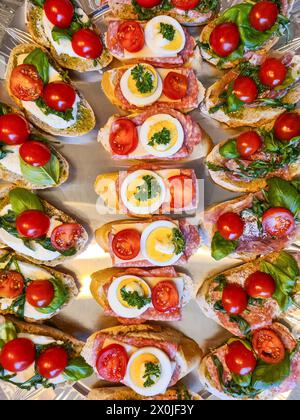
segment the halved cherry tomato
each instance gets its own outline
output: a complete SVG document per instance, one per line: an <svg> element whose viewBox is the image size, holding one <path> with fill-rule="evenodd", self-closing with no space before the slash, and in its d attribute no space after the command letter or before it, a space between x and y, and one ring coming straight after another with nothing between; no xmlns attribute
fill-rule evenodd
<svg viewBox="0 0 300 420"><path fill-rule="evenodd" d="M147 8L151 8L159 5L162 1L163 0L136 0L137 3L142 7Z"/></svg>
<svg viewBox="0 0 300 420"><path fill-rule="evenodd" d="M46 104L51 108L55 110L60 112L64 112L69 109L72 109L76 99L76 92L74 88L70 84L63 82L52 82L45 86L43 93L43 98Z"/></svg>
<svg viewBox="0 0 300 420"><path fill-rule="evenodd" d="M24 281L23 277L19 272L15 271L0 270L0 297L4 298L13 299L14 299L22 294L24 289Z"/></svg>
<svg viewBox="0 0 300 420"><path fill-rule="evenodd" d="M254 5L249 15L249 20L252 27L259 31L263 32L272 28L272 27L276 22L279 13L278 8L275 2L269 1L261 1Z"/></svg>
<svg viewBox="0 0 300 420"><path fill-rule="evenodd" d="M34 343L30 340L26 338L17 338L8 342L2 347L0 355L0 363L3 368L11 372L19 372L23 371L27 368L34 363L35 359L36 352Z"/></svg>
<svg viewBox="0 0 300 420"><path fill-rule="evenodd" d="M223 214L219 217L219 218L217 222L217 228L219 232L224 239L231 240L236 240L243 234L244 224L243 220L242 219L238 214L232 212L228 212Z"/></svg>
<svg viewBox="0 0 300 420"><path fill-rule="evenodd" d="M198 5L200 2L200 0L171 0L172 3L174 7L184 10L189 10L193 9L198 6Z"/></svg>
<svg viewBox="0 0 300 420"><path fill-rule="evenodd" d="M20 115L10 113L12 114L8 114L0 116L0 141L6 144L11 145L18 145L26 142L30 135L30 127L26 119Z"/></svg>
<svg viewBox="0 0 300 420"><path fill-rule="evenodd" d="M285 348L283 343L281 340L273 330L268 328L263 328L253 333L252 344L254 350L259 358L265 362L269 364L274 364L274 365L278 364L282 362L285 356Z"/></svg>
<svg viewBox="0 0 300 420"><path fill-rule="evenodd" d="M178 100L183 98L186 96L188 87L188 80L186 76L182 74L172 71L170 71L165 78L163 82L163 93L169 98L174 100Z"/></svg>
<svg viewBox="0 0 300 420"><path fill-rule="evenodd" d="M227 353L225 357L226 364L230 371L238 375L244 376L249 374L254 371L257 363L256 359L252 351L247 348L241 341L237 340L229 344Z"/></svg>
<svg viewBox="0 0 300 420"><path fill-rule="evenodd" d="M115 255L119 258L123 260L130 260L134 258L139 254L140 250L140 243L141 235L137 230L133 229L124 229L116 234L113 239L112 244L113 251Z"/></svg>
<svg viewBox="0 0 300 420"><path fill-rule="evenodd" d="M132 53L140 51L143 47L145 42L143 29L139 23L135 21L125 21L120 24L118 31L118 39L123 48L128 51Z"/></svg>
<svg viewBox="0 0 300 420"><path fill-rule="evenodd" d="M188 176L184 175L177 175L169 178L168 180L171 197L170 205L171 209L181 209L187 207L191 205L195 196L196 191L195 190L195 186L192 178Z"/></svg>
<svg viewBox="0 0 300 420"><path fill-rule="evenodd" d="M283 64L281 60L274 58L268 58L261 66L259 72L259 76L260 80L263 84L272 88L281 85L284 81L286 77L287 73L287 67Z"/></svg>
<svg viewBox="0 0 300 420"><path fill-rule="evenodd" d="M222 297L222 304L224 308L228 314L237 315L243 313L247 307L248 303L248 299L247 295L245 291L241 286L237 284L232 283L226 285L223 290Z"/></svg>
<svg viewBox="0 0 300 420"><path fill-rule="evenodd" d="M37 238L44 236L48 232L50 225L50 219L48 215L41 211L37 210L26 210L17 216L16 223L16 227L19 234L24 237L32 239Z"/></svg>
<svg viewBox="0 0 300 420"><path fill-rule="evenodd" d="M210 36L209 43L212 49L218 56L222 57L226 57L238 48L240 41L240 35L238 27L235 23L228 22L226 23L222 23L216 26L212 32Z"/></svg>
<svg viewBox="0 0 300 420"><path fill-rule="evenodd" d="M58 376L63 373L66 368L68 364L68 353L64 348L57 346L54 347L51 347L43 351L42 352L37 362L37 369L41 376L47 379L52 379Z"/></svg>
<svg viewBox="0 0 300 420"><path fill-rule="evenodd" d="M125 375L128 362L128 356L126 351L124 347L118 344L111 344L100 351L97 359L96 366L98 373L102 378L111 382L119 382L123 379Z"/></svg>
<svg viewBox="0 0 300 420"><path fill-rule="evenodd" d="M261 271L257 271L249 275L247 279L246 278L245 286L247 294L253 298L257 298L264 299L271 298L275 292L276 288L276 284L272 276L268 274Z"/></svg>
<svg viewBox="0 0 300 420"><path fill-rule="evenodd" d="M274 132L277 139L283 141L289 141L294 138L300 136L300 115L294 112L286 112L278 117L275 123L274 128Z"/></svg>
<svg viewBox="0 0 300 420"><path fill-rule="evenodd" d="M35 280L28 285L26 289L26 299L28 303L34 307L39 308L44 308L50 305L54 298L54 293L55 293L53 284L47 280Z"/></svg>
<svg viewBox="0 0 300 420"><path fill-rule="evenodd" d="M239 76L235 81L233 87L233 92L235 96L243 102L248 103L252 103L257 99L258 93L258 89L256 84L253 79L247 76Z"/></svg>
<svg viewBox="0 0 300 420"><path fill-rule="evenodd" d="M161 281L153 288L152 293L152 302L155 309L159 312L165 312L173 310L179 307L179 296L177 288L173 281Z"/></svg>
<svg viewBox="0 0 300 420"><path fill-rule="evenodd" d="M70 0L46 0L44 6L44 10L47 18L53 25L64 29L69 28L72 22L74 14L74 6Z"/></svg>
<svg viewBox="0 0 300 420"><path fill-rule="evenodd" d="M103 45L99 35L91 29L81 29L73 34L72 41L72 47L75 53L81 57L88 59L96 59L101 56L103 49Z"/></svg>
<svg viewBox="0 0 300 420"><path fill-rule="evenodd" d="M127 155L133 152L137 148L138 142L138 135L136 125L130 120L126 118L118 118L112 125L109 140L110 146L113 152L118 155Z"/></svg>
<svg viewBox="0 0 300 420"><path fill-rule="evenodd" d="M273 237L280 238L284 237L290 234L294 230L296 225L294 217L292 213L288 209L279 207L269 208L263 215L262 218L262 224L264 232L268 234Z"/></svg>
<svg viewBox="0 0 300 420"><path fill-rule="evenodd" d="M28 141L22 145L19 150L19 153L23 161L32 166L37 167L45 166L49 162L51 158L51 151L47 145L39 141Z"/></svg>
<svg viewBox="0 0 300 420"><path fill-rule="evenodd" d="M10 87L12 94L20 100L27 101L34 101L38 99L42 95L43 89L43 82L35 66L27 64L21 64L14 68L11 74L10 83Z"/></svg>
<svg viewBox="0 0 300 420"><path fill-rule="evenodd" d="M248 131L241 134L237 137L237 149L241 157L246 158L254 154L258 150L262 147L262 139L260 135L256 132L254 131Z"/></svg>
<svg viewBox="0 0 300 420"><path fill-rule="evenodd" d="M53 247L59 251L66 251L73 247L75 247L78 241L82 234L83 229L81 225L76 223L65 223L56 227L51 234L51 243Z"/></svg>

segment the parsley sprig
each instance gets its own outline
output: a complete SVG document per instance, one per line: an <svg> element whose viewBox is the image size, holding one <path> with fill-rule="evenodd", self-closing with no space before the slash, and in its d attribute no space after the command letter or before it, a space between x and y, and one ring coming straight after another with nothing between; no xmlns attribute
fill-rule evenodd
<svg viewBox="0 0 300 420"><path fill-rule="evenodd" d="M142 93L148 93L152 91L153 89L153 83L152 74L148 71L146 69L144 65L138 64L131 70L131 74L133 78L136 82L136 86L139 92Z"/></svg>
<svg viewBox="0 0 300 420"><path fill-rule="evenodd" d="M137 191L134 195L135 199L139 201L146 201L157 197L161 192L161 187L158 182L153 176L149 175L145 175L143 178L144 183L139 186L138 185Z"/></svg>
<svg viewBox="0 0 300 420"><path fill-rule="evenodd" d="M167 39L169 41L173 41L175 34L175 30L173 26L174 25L163 23L161 21L160 26L160 33L162 34L163 38Z"/></svg>
<svg viewBox="0 0 300 420"><path fill-rule="evenodd" d="M150 387L155 384L155 382L152 377L159 378L161 374L161 370L160 365L152 362L147 362L145 365L145 374L143 375L143 379L146 379L144 383L144 387Z"/></svg>
<svg viewBox="0 0 300 420"><path fill-rule="evenodd" d="M124 286L121 290L121 296L124 301L127 302L130 307L137 307L135 308L140 309L142 308L150 303L151 303L151 298L147 298L143 296L140 295L137 291L131 292L126 291L126 289Z"/></svg>
<svg viewBox="0 0 300 420"><path fill-rule="evenodd" d="M174 246L175 250L174 251L176 255L178 255L182 253L184 251L185 247L185 239L182 233L178 228L174 228L172 232L172 242Z"/></svg>
<svg viewBox="0 0 300 420"><path fill-rule="evenodd" d="M171 139L171 135L170 130L164 127L161 131L157 132L152 136L150 142L147 144L150 146L155 146L155 144L160 145L166 145L170 143Z"/></svg>

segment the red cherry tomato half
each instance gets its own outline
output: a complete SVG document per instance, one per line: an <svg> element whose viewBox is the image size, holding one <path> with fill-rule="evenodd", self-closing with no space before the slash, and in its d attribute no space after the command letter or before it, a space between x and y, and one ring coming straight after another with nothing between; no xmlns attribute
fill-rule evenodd
<svg viewBox="0 0 300 420"><path fill-rule="evenodd" d="M45 86L43 93L43 98L46 104L51 108L55 110L60 112L64 112L69 109L72 109L76 99L76 92L74 88L70 84L63 82L52 82Z"/></svg>
<svg viewBox="0 0 300 420"><path fill-rule="evenodd" d="M146 8L150 8L158 6L162 1L163 0L136 0L137 3L142 7Z"/></svg>
<svg viewBox="0 0 300 420"><path fill-rule="evenodd" d="M163 81L163 93L169 98L174 100L178 100L183 98L186 96L188 87L188 80L186 76L182 74L172 71L170 71L167 75Z"/></svg>
<svg viewBox="0 0 300 420"><path fill-rule="evenodd" d="M24 237L32 239L41 237L47 234L50 226L50 218L46 214L41 211L37 210L26 210L17 216L16 223L16 227L19 234Z"/></svg>
<svg viewBox="0 0 300 420"><path fill-rule="evenodd" d="M8 114L0 116L0 141L6 144L11 145L18 145L26 142L30 135L30 127L26 119L20 115L16 114Z"/></svg>
<svg viewBox="0 0 300 420"><path fill-rule="evenodd" d="M54 293L55 293L53 284L47 280L37 280L31 282L26 289L26 299L28 303L34 307L39 308L44 308L50 305L54 298Z"/></svg>
<svg viewBox="0 0 300 420"><path fill-rule="evenodd" d="M109 139L110 146L113 152L118 155L127 155L133 152L137 148L138 144L138 135L136 125L130 120L126 118L120 118L115 121L112 125L110 134Z"/></svg>
<svg viewBox="0 0 300 420"><path fill-rule="evenodd" d="M185 208L191 205L195 196L196 192L194 183L192 178L188 176L184 175L178 175L170 178L168 180L171 197L170 205L172 210Z"/></svg>
<svg viewBox="0 0 300 420"><path fill-rule="evenodd" d="M74 14L74 6L70 0L46 0L44 6L44 10L46 15L48 19L53 25L63 29L69 28L72 22Z"/></svg>
<svg viewBox="0 0 300 420"><path fill-rule="evenodd" d="M249 374L254 371L257 363L254 355L252 351L247 348L241 341L237 340L229 344L227 353L225 357L226 364L230 371L238 375L244 376Z"/></svg>
<svg viewBox="0 0 300 420"><path fill-rule="evenodd" d="M254 350L259 358L265 362L269 364L274 364L274 365L278 364L282 362L285 356L285 348L283 343L274 331L268 328L264 328L254 332L252 339L252 345Z"/></svg>
<svg viewBox="0 0 300 420"><path fill-rule="evenodd" d="M247 76L239 76L235 81L233 87L233 92L235 96L243 102L248 103L252 103L257 99L258 93L258 89L253 79Z"/></svg>
<svg viewBox="0 0 300 420"><path fill-rule="evenodd" d="M14 299L19 296L23 293L24 286L24 282L23 277L20 273L15 271L11 271L1 270L0 273L0 297L3 298Z"/></svg>
<svg viewBox="0 0 300 420"><path fill-rule="evenodd" d="M14 68L11 74L10 83L10 87L12 94L20 100L27 101L34 101L38 99L42 95L43 89L43 82L35 66L26 64L21 64Z"/></svg>
<svg viewBox="0 0 300 420"><path fill-rule="evenodd" d="M265 85L272 88L281 85L284 81L286 77L287 73L287 69L285 65L278 59L272 58L268 58L261 66L259 72L259 77L261 82Z"/></svg>
<svg viewBox="0 0 300 420"><path fill-rule="evenodd" d="M58 376L63 373L66 368L68 364L68 355L65 349L56 345L55 347L51 347L45 350L41 353L39 358L37 362L37 369L41 376L47 379L52 379Z"/></svg>
<svg viewBox="0 0 300 420"><path fill-rule="evenodd" d="M193 9L198 6L198 5L200 2L200 0L171 0L172 3L174 7L184 10L189 10Z"/></svg>
<svg viewBox="0 0 300 420"><path fill-rule="evenodd" d="M51 158L51 152L48 146L42 142L36 141L28 141L22 145L19 150L19 153L23 161L32 166L37 167L45 166L49 162Z"/></svg>
<svg viewBox="0 0 300 420"><path fill-rule="evenodd" d="M286 112L278 117L275 123L274 128L274 133L277 139L283 141L289 141L294 138L300 136L300 115L294 112Z"/></svg>
<svg viewBox="0 0 300 420"><path fill-rule="evenodd" d="M91 29L81 29L73 34L72 41L72 47L75 53L81 57L88 59L96 59L100 57L102 53L103 49L103 45L99 35Z"/></svg>
<svg viewBox="0 0 300 420"><path fill-rule="evenodd" d="M294 230L296 225L294 217L292 213L288 210L289 209L278 207L268 209L263 215L262 218L262 224L264 232L268 234L273 237L280 238L284 237L290 234Z"/></svg>
<svg viewBox="0 0 300 420"><path fill-rule="evenodd" d="M112 243L112 248L115 255L119 258L123 260L130 260L134 258L139 254L140 250L140 243L141 235L137 230L133 229L126 229L117 233L114 237Z"/></svg>
<svg viewBox="0 0 300 420"><path fill-rule="evenodd" d="M246 280L245 287L248 295L254 298L260 298L262 299L271 298L275 292L276 288L275 282L272 276L268 274L261 271L256 271L249 276Z"/></svg>
<svg viewBox="0 0 300 420"><path fill-rule="evenodd" d="M224 308L228 314L237 315L243 313L247 307L248 303L248 298L246 293L244 289L240 285L231 283L233 284L227 284L223 290L222 299L222 304Z"/></svg>
<svg viewBox="0 0 300 420"><path fill-rule="evenodd" d="M173 281L161 281L153 288L152 293L152 302L155 309L159 312L167 312L178 308L179 304L179 296L177 288Z"/></svg>
<svg viewBox="0 0 300 420"><path fill-rule="evenodd" d="M145 42L143 29L139 23L135 21L125 21L120 24L118 31L118 39L122 47L126 50L133 53L140 51L143 47Z"/></svg>
<svg viewBox="0 0 300 420"><path fill-rule="evenodd" d="M51 235L51 243L53 247L59 251L66 251L76 246L79 239L82 235L83 229L81 225L76 223L66 223L58 226L54 229Z"/></svg>
<svg viewBox="0 0 300 420"><path fill-rule="evenodd" d="M98 373L102 378L111 382L119 382L123 379L125 375L128 362L128 356L124 347L118 344L111 344L100 351L97 359L96 366Z"/></svg>
<svg viewBox="0 0 300 420"><path fill-rule="evenodd" d="M254 131L248 131L241 134L237 137L237 149L241 157L246 158L252 155L258 151L262 146L262 140L258 133Z"/></svg>
<svg viewBox="0 0 300 420"><path fill-rule="evenodd" d="M223 214L219 217L219 218L217 222L217 228L219 232L224 239L231 240L236 240L243 234L244 224L243 220L242 219L238 214L232 212L228 212Z"/></svg>
<svg viewBox="0 0 300 420"><path fill-rule="evenodd" d="M236 50L238 48L240 41L240 35L239 30L236 24L228 22L229 23L224 23L217 25L211 33L209 43L212 49L218 56L222 57L226 57Z"/></svg>
<svg viewBox="0 0 300 420"><path fill-rule="evenodd" d="M263 32L272 28L272 27L276 22L279 13L278 8L275 2L269 1L261 1L254 5L249 15L249 20L252 27L259 31Z"/></svg>
<svg viewBox="0 0 300 420"><path fill-rule="evenodd" d="M0 355L0 363L3 368L11 372L20 372L25 370L34 363L35 359L36 352L34 343L30 340L25 338L17 338L6 343L2 348Z"/></svg>

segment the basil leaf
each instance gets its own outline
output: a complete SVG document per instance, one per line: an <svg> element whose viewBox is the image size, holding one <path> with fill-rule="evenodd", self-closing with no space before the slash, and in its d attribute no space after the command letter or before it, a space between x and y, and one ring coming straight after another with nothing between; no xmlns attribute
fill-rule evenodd
<svg viewBox="0 0 300 420"><path fill-rule="evenodd" d="M258 98L257 101L262 103L262 106L266 106L274 108L278 107L282 107L287 110L291 110L295 109L296 105L297 104L291 103L283 102L283 100L279 98Z"/></svg>
<svg viewBox="0 0 300 420"><path fill-rule="evenodd" d="M220 154L225 158L231 159L232 158L236 158L240 156L239 152L237 150L237 144L236 139L231 139L221 146L219 150Z"/></svg>
<svg viewBox="0 0 300 420"><path fill-rule="evenodd" d="M66 380L71 381L77 381L81 379L87 378L93 374L93 368L85 362L84 358L80 356L72 359L69 361L68 365L64 371L63 376Z"/></svg>
<svg viewBox="0 0 300 420"><path fill-rule="evenodd" d="M53 278L49 279L49 280L52 284L54 288L54 297L51 303L48 307L42 308L36 308L37 311L44 314L50 314L55 312L62 307L67 300L69 295L68 291L60 280Z"/></svg>
<svg viewBox="0 0 300 420"><path fill-rule="evenodd" d="M44 7L45 0L31 0L31 2L35 5L39 7L43 7L42 8Z"/></svg>
<svg viewBox="0 0 300 420"><path fill-rule="evenodd" d="M5 115L11 112L12 110L10 106L9 108L9 106L5 104L0 102L0 116Z"/></svg>
<svg viewBox="0 0 300 420"><path fill-rule="evenodd" d="M58 158L52 153L50 161L46 165L38 167L35 167L26 163L20 157L20 165L22 174L26 180L34 184L41 185L47 185L51 186L57 184L59 180L60 174L60 164Z"/></svg>
<svg viewBox="0 0 300 420"><path fill-rule="evenodd" d="M72 33L69 29L65 29L61 28L55 26L52 30L52 36L53 40L59 44L62 39L72 40Z"/></svg>
<svg viewBox="0 0 300 420"><path fill-rule="evenodd" d="M4 344L16 338L17 336L17 332L15 327L13 323L9 321L7 321L5 322L0 324L0 338Z"/></svg>
<svg viewBox="0 0 300 420"><path fill-rule="evenodd" d="M24 60L24 64L28 64L33 65L35 66L40 76L44 83L44 84L48 84L49 80L49 61L47 56L45 52L44 52L39 48L37 48L31 52Z"/></svg>
<svg viewBox="0 0 300 420"><path fill-rule="evenodd" d="M227 96L227 102L226 111L229 113L235 112L239 110L246 104L238 98L237 98L233 92L233 83L228 87Z"/></svg>
<svg viewBox="0 0 300 420"><path fill-rule="evenodd" d="M283 207L289 209L294 216L297 216L300 210L300 194L294 186L289 182L277 177L267 180L268 188L268 198L270 207Z"/></svg>
<svg viewBox="0 0 300 420"><path fill-rule="evenodd" d="M242 316L238 315L231 315L230 318L230 322L237 323L240 330L243 335L246 336L251 332L251 328L250 325Z"/></svg>
<svg viewBox="0 0 300 420"><path fill-rule="evenodd" d="M252 387L257 390L266 390L277 386L281 384L290 374L290 355L287 351L284 360L279 364L274 365L272 364L268 364L260 360L259 360L255 369L252 375Z"/></svg>
<svg viewBox="0 0 300 420"><path fill-rule="evenodd" d="M251 385L252 374L244 375L245 376L234 374L236 373L232 373L232 378L234 382L238 385L242 387L247 387Z"/></svg>
<svg viewBox="0 0 300 420"><path fill-rule="evenodd" d="M235 251L238 245L238 241L234 240L228 240L224 239L218 231L214 234L211 245L211 251L212 257L216 260L221 260Z"/></svg>
<svg viewBox="0 0 300 420"><path fill-rule="evenodd" d="M65 120L65 121L69 121L73 120L73 109L68 109L64 112L57 111L47 105L46 104L41 97L39 99L35 101L35 103L45 115L53 114Z"/></svg>
<svg viewBox="0 0 300 420"><path fill-rule="evenodd" d="M40 200L37 195L23 188L15 188L9 192L9 200L12 207L13 212L18 215L26 210L38 210L43 211L43 206Z"/></svg>

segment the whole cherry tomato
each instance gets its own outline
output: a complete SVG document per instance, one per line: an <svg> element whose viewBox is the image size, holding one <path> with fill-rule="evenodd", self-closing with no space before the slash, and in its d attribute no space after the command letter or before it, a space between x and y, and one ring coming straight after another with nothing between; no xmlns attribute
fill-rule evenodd
<svg viewBox="0 0 300 420"><path fill-rule="evenodd" d="M54 292L54 287L51 281L45 280L35 280L28 285L26 289L26 299L28 303L34 307L39 308L44 308L49 306L53 300L55 291Z"/></svg>
<svg viewBox="0 0 300 420"><path fill-rule="evenodd" d="M72 41L72 47L75 53L81 57L88 59L96 59L100 57L102 53L103 49L103 45L99 35L94 31L90 29L81 29L73 34Z"/></svg>
<svg viewBox="0 0 300 420"><path fill-rule="evenodd" d="M16 227L19 234L24 237L32 239L38 238L46 235L49 229L50 225L50 217L43 212L39 210L26 210L17 216L16 223Z"/></svg>
<svg viewBox="0 0 300 420"><path fill-rule="evenodd" d="M227 57L238 48L240 41L240 35L238 27L235 23L228 22L226 23L222 23L216 26L212 32L210 36L209 43L212 49L218 56L223 57Z"/></svg>
<svg viewBox="0 0 300 420"><path fill-rule="evenodd" d="M54 346L42 351L37 362L37 369L41 376L47 379L51 379L55 378L64 372L68 364L68 355L67 351L63 348L58 346Z"/></svg>
<svg viewBox="0 0 300 420"><path fill-rule="evenodd" d="M262 139L260 135L255 131L248 131L241 134L237 137L237 149L241 157L246 158L247 158L257 152L262 146Z"/></svg>
<svg viewBox="0 0 300 420"><path fill-rule="evenodd" d="M150 8L158 6L162 1L163 0L136 0L137 3L142 7L146 8Z"/></svg>
<svg viewBox="0 0 300 420"><path fill-rule="evenodd" d="M39 141L28 141L22 145L19 150L19 153L23 161L32 166L37 167L41 167L46 165L50 161L51 157L51 151L47 145Z"/></svg>
<svg viewBox="0 0 300 420"><path fill-rule="evenodd" d="M254 5L250 13L249 18L250 23L252 27L259 31L263 32L267 30L271 29L276 22L279 13L278 8L275 2L269 1L260 1Z"/></svg>
<svg viewBox="0 0 300 420"><path fill-rule="evenodd" d="M30 127L26 119L20 115L11 113L4 115L0 116L0 141L6 144L11 145L18 145L26 142L30 135Z"/></svg>
<svg viewBox="0 0 300 420"><path fill-rule="evenodd" d="M47 18L53 25L63 29L69 28L72 22L74 14L74 6L70 0L46 0L44 6L44 10Z"/></svg>
<svg viewBox="0 0 300 420"><path fill-rule="evenodd" d="M253 79L247 76L239 76L235 81L233 87L233 92L236 97L240 100L245 103L252 103L257 99L258 95L258 89L256 84Z"/></svg>
<svg viewBox="0 0 300 420"><path fill-rule="evenodd" d="M243 220L242 219L238 214L232 212L228 212L223 214L219 217L219 218L217 222L217 228L219 232L224 239L231 240L236 240L243 234L244 224Z"/></svg>
<svg viewBox="0 0 300 420"><path fill-rule="evenodd" d="M287 67L283 64L281 60L274 58L269 58L260 66L259 73L259 77L261 82L268 87L273 88L282 84L286 78L287 72Z"/></svg>
<svg viewBox="0 0 300 420"><path fill-rule="evenodd" d="M272 276L268 274L261 271L256 271L247 277L245 284L247 294L253 298L257 298L264 299L271 298L275 292L276 288L276 284Z"/></svg>
<svg viewBox="0 0 300 420"><path fill-rule="evenodd" d="M26 338L17 338L8 342L2 347L0 355L0 363L3 368L8 371L17 373L25 370L34 363L35 359L36 351L34 343L30 340Z"/></svg>
<svg viewBox="0 0 300 420"><path fill-rule="evenodd" d="M244 376L249 374L254 371L257 363L256 359L253 352L246 347L241 341L237 340L229 344L228 347L227 353L225 357L226 364L230 371L238 375Z"/></svg>
<svg viewBox="0 0 300 420"><path fill-rule="evenodd" d="M176 8L184 10L191 10L197 7L200 2L200 0L171 0L172 3Z"/></svg>
<svg viewBox="0 0 300 420"><path fill-rule="evenodd" d="M70 84L63 82L52 82L45 86L43 93L43 98L46 104L51 108L55 110L60 112L64 112L68 110L68 109L72 109L76 99L76 92L74 88Z"/></svg>
<svg viewBox="0 0 300 420"><path fill-rule="evenodd" d="M280 115L277 119L274 126L274 133L277 139L283 141L289 141L294 138L300 136L300 115L295 112L287 112Z"/></svg>
<svg viewBox="0 0 300 420"><path fill-rule="evenodd" d="M244 289L238 284L230 283L225 286L223 290L222 297L222 304L227 313L233 315L237 315L243 313L247 307L248 303L248 298L246 293Z"/></svg>

